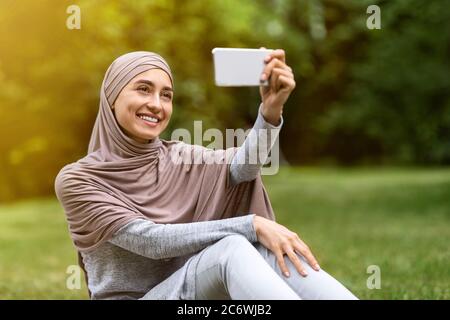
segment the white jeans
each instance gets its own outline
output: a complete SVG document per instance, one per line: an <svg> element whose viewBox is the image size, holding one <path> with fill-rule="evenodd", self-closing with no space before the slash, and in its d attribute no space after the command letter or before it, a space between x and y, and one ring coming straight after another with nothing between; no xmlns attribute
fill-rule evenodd
<svg viewBox="0 0 450 320"><path fill-rule="evenodd" d="M252 244L243 235L232 235L224 238L204 249L196 269L196 299L244 299L253 300L257 299L266 300L292 300L305 299L348 300L359 299L339 282L323 270L317 271L311 268L303 257L298 255L308 273L308 277L302 277L288 257L284 256L285 261L290 273L290 278L282 275L274 254L258 242Z"/></svg>

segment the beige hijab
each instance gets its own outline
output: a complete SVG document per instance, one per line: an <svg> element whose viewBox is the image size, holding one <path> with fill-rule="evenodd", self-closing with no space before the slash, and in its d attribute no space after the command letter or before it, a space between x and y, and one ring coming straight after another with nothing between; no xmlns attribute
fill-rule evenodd
<svg viewBox="0 0 450 320"><path fill-rule="evenodd" d="M229 162L238 149L214 150L177 141L167 141L157 138L146 144L135 141L124 134L115 119L111 106L125 85L137 75L150 69L159 68L168 74L173 84L172 74L166 61L156 53L139 51L126 54L116 59L107 70L101 88L99 109L89 144L88 153L85 157L62 168L55 180L55 192L65 211L72 239L79 252L86 252L94 249L107 240L120 228L135 219L142 218L158 223L184 223L209 220L216 220L253 213L270 219L275 220L272 208L260 176L252 181L233 186L229 185ZM176 162L173 155L181 156ZM205 159L199 163L195 159Z"/></svg>

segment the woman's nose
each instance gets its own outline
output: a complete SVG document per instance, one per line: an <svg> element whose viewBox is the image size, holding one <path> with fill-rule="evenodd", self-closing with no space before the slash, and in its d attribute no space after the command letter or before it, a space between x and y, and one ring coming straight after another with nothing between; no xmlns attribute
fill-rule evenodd
<svg viewBox="0 0 450 320"><path fill-rule="evenodd" d="M159 112L162 108L161 101L159 95L152 95L152 96L149 100L147 104L152 110L154 112Z"/></svg>

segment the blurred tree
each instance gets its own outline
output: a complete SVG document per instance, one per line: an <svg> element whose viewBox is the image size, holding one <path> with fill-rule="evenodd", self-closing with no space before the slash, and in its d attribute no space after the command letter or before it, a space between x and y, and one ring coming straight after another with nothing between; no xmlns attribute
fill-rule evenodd
<svg viewBox="0 0 450 320"><path fill-rule="evenodd" d="M413 0L415 1L385 1L381 3L382 21L382 30L369 32L370 41L366 48L366 54L353 64L349 86L347 86L344 99L335 102L334 106L322 121L328 149L340 159L346 161L354 161L363 156L377 156L392 162L431 164L450 164L450 13L447 1ZM333 147L339 139L346 142L338 144L338 148ZM361 146L360 153L355 155L356 146Z"/></svg>
<svg viewBox="0 0 450 320"><path fill-rule="evenodd" d="M449 163L449 29L449 14L444 1L429 2L422 0L405 1L333 0L153 1L103 0L56 1L52 0L30 1L2 0L0 4L0 130L2 136L0 143L0 201L22 197L52 194L54 177L63 165L77 160L85 155L92 128L98 109L100 85L107 67L118 55L135 50L155 51L165 57L172 69L175 81L174 112L170 125L163 138L169 139L173 129L182 127L192 129L194 120L203 120L203 130L213 126L220 129L248 127L253 124L260 100L258 88L225 88L215 87L211 51L215 47L283 48L287 55L287 62L294 70L297 86L284 108L285 125L279 142L289 163L314 163L336 159L345 163L382 159L400 159L423 163ZM366 29L366 7L377 2L382 8L382 30ZM81 10L81 30L66 29L67 6L78 4Z"/></svg>

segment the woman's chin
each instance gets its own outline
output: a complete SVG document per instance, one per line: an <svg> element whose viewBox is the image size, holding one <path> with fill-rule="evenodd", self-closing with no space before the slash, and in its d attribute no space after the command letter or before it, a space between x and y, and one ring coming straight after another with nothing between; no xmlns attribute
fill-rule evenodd
<svg viewBox="0 0 450 320"><path fill-rule="evenodd" d="M147 140L152 140L159 136L160 132L159 128L138 128L138 130L136 130L134 136L139 138L139 140L144 140L149 141Z"/></svg>
<svg viewBox="0 0 450 320"><path fill-rule="evenodd" d="M145 141L145 143L151 142L150 141L155 139L155 138L159 136L157 135L147 135L145 136L141 136L139 140L141 140L141 142Z"/></svg>
<svg viewBox="0 0 450 320"><path fill-rule="evenodd" d="M152 140L159 136L159 133L154 132L154 133L143 132L139 131L140 132L134 132L134 134L128 134L128 136L132 138L134 140L140 143L148 143Z"/></svg>

